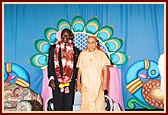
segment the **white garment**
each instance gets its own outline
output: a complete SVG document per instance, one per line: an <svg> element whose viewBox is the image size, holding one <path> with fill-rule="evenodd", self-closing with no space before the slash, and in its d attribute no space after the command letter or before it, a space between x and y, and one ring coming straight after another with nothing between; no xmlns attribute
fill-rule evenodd
<svg viewBox="0 0 168 115"><path fill-rule="evenodd" d="M161 79L161 83L160 88L163 92L164 95L164 78L165 80L164 75L164 62L165 64L164 59L164 54L161 54L158 61L158 66L160 73Z"/></svg>

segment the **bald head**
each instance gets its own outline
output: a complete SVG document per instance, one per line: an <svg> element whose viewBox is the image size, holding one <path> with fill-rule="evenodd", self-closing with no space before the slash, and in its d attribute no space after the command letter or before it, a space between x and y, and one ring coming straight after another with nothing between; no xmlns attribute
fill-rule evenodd
<svg viewBox="0 0 168 115"><path fill-rule="evenodd" d="M87 45L87 47L90 52L94 51L97 47L97 41L96 36L88 36Z"/></svg>

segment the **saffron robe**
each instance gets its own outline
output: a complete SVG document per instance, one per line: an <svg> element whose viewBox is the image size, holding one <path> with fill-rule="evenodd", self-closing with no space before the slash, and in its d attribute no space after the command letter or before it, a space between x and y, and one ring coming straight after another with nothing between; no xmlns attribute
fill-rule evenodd
<svg viewBox="0 0 168 115"><path fill-rule="evenodd" d="M104 52L101 51L96 49L95 51L91 52L90 52L87 50L84 51L80 54L78 59L77 66L81 72L82 73L81 78L81 86L82 84L81 91L81 105L80 110L83 111L105 111L105 101L104 92L102 89L103 76L102 71L103 71L103 67L107 65L110 65L110 61L107 57Z"/></svg>

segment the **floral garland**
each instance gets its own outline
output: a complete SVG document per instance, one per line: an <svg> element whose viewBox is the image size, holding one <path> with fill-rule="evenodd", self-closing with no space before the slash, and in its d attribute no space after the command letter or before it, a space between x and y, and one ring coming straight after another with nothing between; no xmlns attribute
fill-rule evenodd
<svg viewBox="0 0 168 115"><path fill-rule="evenodd" d="M74 64L73 59L74 53L72 40L69 40L69 42L65 44L64 42L60 41L57 43L54 51L54 57L55 69L56 73L59 83L60 92L70 93L69 92L71 91L69 91L69 87L73 74L73 62ZM61 47L61 55L62 67L60 67L59 63L58 54L58 53L60 49ZM60 70L60 69L62 69L62 74Z"/></svg>

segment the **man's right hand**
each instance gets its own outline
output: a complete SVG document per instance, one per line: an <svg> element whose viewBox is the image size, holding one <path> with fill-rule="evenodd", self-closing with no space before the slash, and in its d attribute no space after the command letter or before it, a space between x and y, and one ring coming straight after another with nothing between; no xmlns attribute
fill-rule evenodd
<svg viewBox="0 0 168 115"><path fill-rule="evenodd" d="M49 83L49 85L54 91L55 89L56 88L54 79L51 79Z"/></svg>
<svg viewBox="0 0 168 115"><path fill-rule="evenodd" d="M81 88L82 86L80 82L81 81L77 81L77 89L76 87L77 91L81 92Z"/></svg>

